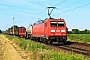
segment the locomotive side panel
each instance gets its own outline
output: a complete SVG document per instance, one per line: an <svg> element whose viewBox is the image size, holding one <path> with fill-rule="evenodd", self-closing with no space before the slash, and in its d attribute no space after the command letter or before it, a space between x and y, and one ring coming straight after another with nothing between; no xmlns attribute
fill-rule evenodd
<svg viewBox="0 0 90 60"><path fill-rule="evenodd" d="M35 37L43 37L44 35L44 23L40 24L37 24L32 26L32 35Z"/></svg>
<svg viewBox="0 0 90 60"><path fill-rule="evenodd" d="M46 39L48 39L49 33L49 28L50 30L49 25L49 20L46 20L44 24L44 35Z"/></svg>

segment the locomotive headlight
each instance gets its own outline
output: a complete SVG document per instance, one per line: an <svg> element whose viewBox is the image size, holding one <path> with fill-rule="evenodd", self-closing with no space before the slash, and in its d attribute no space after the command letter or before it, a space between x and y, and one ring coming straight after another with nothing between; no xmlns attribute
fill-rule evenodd
<svg viewBox="0 0 90 60"><path fill-rule="evenodd" d="M51 30L51 32L55 32L55 30Z"/></svg>
<svg viewBox="0 0 90 60"><path fill-rule="evenodd" d="M65 30L61 30L61 32L67 32Z"/></svg>

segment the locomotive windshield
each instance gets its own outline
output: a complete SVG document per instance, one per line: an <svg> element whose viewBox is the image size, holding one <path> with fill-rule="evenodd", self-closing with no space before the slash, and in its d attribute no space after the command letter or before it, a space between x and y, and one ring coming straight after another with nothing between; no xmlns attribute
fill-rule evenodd
<svg viewBox="0 0 90 60"><path fill-rule="evenodd" d="M64 26L64 22L50 22L50 25L53 26Z"/></svg>
<svg viewBox="0 0 90 60"><path fill-rule="evenodd" d="M58 22L58 26L64 26L64 22Z"/></svg>
<svg viewBox="0 0 90 60"><path fill-rule="evenodd" d="M50 25L53 26L57 26L57 22L50 22Z"/></svg>

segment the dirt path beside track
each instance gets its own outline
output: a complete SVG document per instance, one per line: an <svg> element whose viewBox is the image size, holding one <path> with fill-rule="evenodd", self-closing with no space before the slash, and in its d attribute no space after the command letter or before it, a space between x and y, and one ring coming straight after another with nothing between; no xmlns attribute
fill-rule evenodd
<svg viewBox="0 0 90 60"><path fill-rule="evenodd" d="M1 40L0 42L0 60L3 60L3 56L2 45Z"/></svg>
<svg viewBox="0 0 90 60"><path fill-rule="evenodd" d="M3 52L3 54L2 54L3 56L1 56L1 53L0 53L0 60L23 60L21 57L17 52L13 46L8 42L8 39L4 35L0 35L0 42L2 43L0 44L0 52ZM2 50L1 50L1 47L2 47ZM1 46L2 45L2 46Z"/></svg>

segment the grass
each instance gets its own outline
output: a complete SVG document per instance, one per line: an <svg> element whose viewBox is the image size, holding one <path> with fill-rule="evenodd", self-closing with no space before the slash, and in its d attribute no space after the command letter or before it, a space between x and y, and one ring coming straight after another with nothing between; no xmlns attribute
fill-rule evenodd
<svg viewBox="0 0 90 60"><path fill-rule="evenodd" d="M68 37L68 39L73 40L79 42L79 41L82 42L86 43L90 43L90 34L69 34Z"/></svg>
<svg viewBox="0 0 90 60"><path fill-rule="evenodd" d="M21 48L25 50L26 48L27 46L28 48L28 50L33 51L33 50L38 48L41 49L50 49L45 47L47 46L44 44L35 42L28 39L27 40L24 38L20 38L16 36L5 35L8 39L12 41L14 38L18 38L14 40L18 40L14 42L21 47Z"/></svg>
<svg viewBox="0 0 90 60"><path fill-rule="evenodd" d="M24 50L26 50L27 47L29 52L30 50L33 54L33 58L34 56L33 60L37 60L37 58L40 60L90 60L90 58L84 57L83 55L79 54L73 54L73 52L67 53L66 53L62 51L58 52L51 47L46 47L46 45L42 43L35 42L31 40L27 39L29 40L23 39L25 38L20 38L15 36L5 35L8 39L12 40L15 39L16 41L14 42Z"/></svg>

